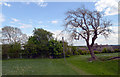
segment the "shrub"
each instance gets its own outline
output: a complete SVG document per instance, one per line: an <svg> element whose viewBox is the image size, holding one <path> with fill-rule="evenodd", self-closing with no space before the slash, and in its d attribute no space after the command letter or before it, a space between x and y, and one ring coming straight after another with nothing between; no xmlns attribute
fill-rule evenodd
<svg viewBox="0 0 120 77"><path fill-rule="evenodd" d="M75 50L74 55L78 55L80 54L76 51Z"/></svg>
<svg viewBox="0 0 120 77"><path fill-rule="evenodd" d="M73 54L69 49L67 52L67 55L73 55Z"/></svg>
<svg viewBox="0 0 120 77"><path fill-rule="evenodd" d="M120 52L120 50L119 49L115 49L114 52Z"/></svg>
<svg viewBox="0 0 120 77"><path fill-rule="evenodd" d="M111 49L104 48L102 51L102 53L113 53L114 51L109 50Z"/></svg>
<svg viewBox="0 0 120 77"><path fill-rule="evenodd" d="M90 53L86 51L82 51L81 55L85 55Z"/></svg>
<svg viewBox="0 0 120 77"><path fill-rule="evenodd" d="M81 48L80 50L79 48L78 53L81 54L82 52Z"/></svg>
<svg viewBox="0 0 120 77"><path fill-rule="evenodd" d="M69 57L71 56L67 54L67 55L64 56Z"/></svg>
<svg viewBox="0 0 120 77"><path fill-rule="evenodd" d="M95 54L99 54L101 52L97 51L94 51Z"/></svg>
<svg viewBox="0 0 120 77"><path fill-rule="evenodd" d="M113 53L114 53L114 49L113 51L110 52Z"/></svg>
<svg viewBox="0 0 120 77"><path fill-rule="evenodd" d="M102 53L107 53L107 49L105 47L102 51Z"/></svg>
<svg viewBox="0 0 120 77"><path fill-rule="evenodd" d="M69 53L68 55L68 52L65 51L65 57L70 57ZM64 58L64 54L63 52L63 56Z"/></svg>
<svg viewBox="0 0 120 77"><path fill-rule="evenodd" d="M71 48L73 55L76 55L77 48L75 46L71 46Z"/></svg>

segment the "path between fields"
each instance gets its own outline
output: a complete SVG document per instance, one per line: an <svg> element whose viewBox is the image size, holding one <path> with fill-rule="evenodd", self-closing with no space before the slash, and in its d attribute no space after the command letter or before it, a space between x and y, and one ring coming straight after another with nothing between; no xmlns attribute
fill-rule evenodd
<svg viewBox="0 0 120 77"><path fill-rule="evenodd" d="M69 66L79 74L77 75L93 75L88 73L87 73L73 65L69 63L66 64Z"/></svg>

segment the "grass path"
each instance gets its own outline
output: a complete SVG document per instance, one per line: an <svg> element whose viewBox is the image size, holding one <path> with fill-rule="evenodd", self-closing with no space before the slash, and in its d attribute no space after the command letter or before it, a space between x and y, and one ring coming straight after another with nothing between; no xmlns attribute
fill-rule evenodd
<svg viewBox="0 0 120 77"><path fill-rule="evenodd" d="M68 63L66 64L78 73L78 75L91 75L93 74L89 74L85 72L79 68L78 68L73 65L69 63L68 65Z"/></svg>

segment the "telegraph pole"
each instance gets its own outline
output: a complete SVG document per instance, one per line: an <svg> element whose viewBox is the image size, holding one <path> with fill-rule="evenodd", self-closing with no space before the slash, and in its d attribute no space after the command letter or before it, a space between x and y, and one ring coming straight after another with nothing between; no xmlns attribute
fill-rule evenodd
<svg viewBox="0 0 120 77"><path fill-rule="evenodd" d="M65 56L65 52L64 41L64 37L62 37L63 47L63 48L64 60L66 62Z"/></svg>

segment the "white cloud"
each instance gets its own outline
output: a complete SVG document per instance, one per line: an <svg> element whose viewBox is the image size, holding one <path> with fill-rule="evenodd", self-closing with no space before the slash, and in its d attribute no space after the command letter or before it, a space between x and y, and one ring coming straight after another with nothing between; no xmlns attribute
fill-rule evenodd
<svg viewBox="0 0 120 77"><path fill-rule="evenodd" d="M56 38L58 39L56 40L62 40L62 36L63 37L65 38L63 39L69 43L69 45L74 43L75 45L75 41L72 40L69 33L65 31L64 33L62 30L47 30L53 33L53 37Z"/></svg>
<svg viewBox="0 0 120 77"><path fill-rule="evenodd" d="M50 31L52 34L53 32L53 37L56 38L58 39L56 40L62 40L62 37L65 37L65 34L61 33L62 30L47 30Z"/></svg>
<svg viewBox="0 0 120 77"><path fill-rule="evenodd" d="M4 5L10 7L12 5L10 4L9 4L5 2L4 4L3 2Z"/></svg>
<svg viewBox="0 0 120 77"><path fill-rule="evenodd" d="M49 4L47 3L43 0L38 0L36 1L32 0L29 2L30 1L26 2L24 2L28 5L32 2L36 4L41 7L45 7Z"/></svg>
<svg viewBox="0 0 120 77"><path fill-rule="evenodd" d="M6 2L0 2L0 5L5 5L3 6L11 7L11 4L10 4Z"/></svg>
<svg viewBox="0 0 120 77"><path fill-rule="evenodd" d="M28 5L31 3L31 2L36 4L41 7L45 7L49 4L44 1L46 0L36 0L24 1L25 0L21 1L17 0L19 1L15 1L16 2L23 2ZM0 2L0 5L5 5L3 6L12 7L10 6L12 5L7 2L12 2L12 1L8 1L10 0L6 1ZM14 1L13 1L13 2L14 2Z"/></svg>
<svg viewBox="0 0 120 77"><path fill-rule="evenodd" d="M111 33L107 39L106 39L102 36L101 35L97 38L96 43L101 44L116 45L118 44L118 34L120 34L120 31L119 33L118 28L120 28L120 25L119 27L117 26L111 26L110 29L112 29L114 33Z"/></svg>
<svg viewBox="0 0 120 77"><path fill-rule="evenodd" d="M37 5L41 7L45 7L49 4L47 2L46 4L43 0L43 2L36 2Z"/></svg>
<svg viewBox="0 0 120 77"><path fill-rule="evenodd" d="M79 39L81 40L74 40L72 44L75 46L86 46L86 43L84 39Z"/></svg>
<svg viewBox="0 0 120 77"><path fill-rule="evenodd" d="M10 23L14 23L19 21L19 20L15 18L11 18L12 22Z"/></svg>
<svg viewBox="0 0 120 77"><path fill-rule="evenodd" d="M4 16L0 13L0 25L1 27L1 23L5 21L5 20Z"/></svg>
<svg viewBox="0 0 120 77"><path fill-rule="evenodd" d="M97 11L104 11L105 13L105 15L113 15L118 14L118 1L120 0L100 0L95 3L95 7Z"/></svg>
<svg viewBox="0 0 120 77"><path fill-rule="evenodd" d="M60 37L60 32L63 30L53 30L55 31L50 31L54 34L53 37L58 39L58 40L62 39Z"/></svg>
<svg viewBox="0 0 120 77"><path fill-rule="evenodd" d="M53 20L52 22L51 20L51 23L56 24L59 22L57 20Z"/></svg>
<svg viewBox="0 0 120 77"><path fill-rule="evenodd" d="M30 24L19 23L21 26L18 28L31 28L34 27Z"/></svg>

